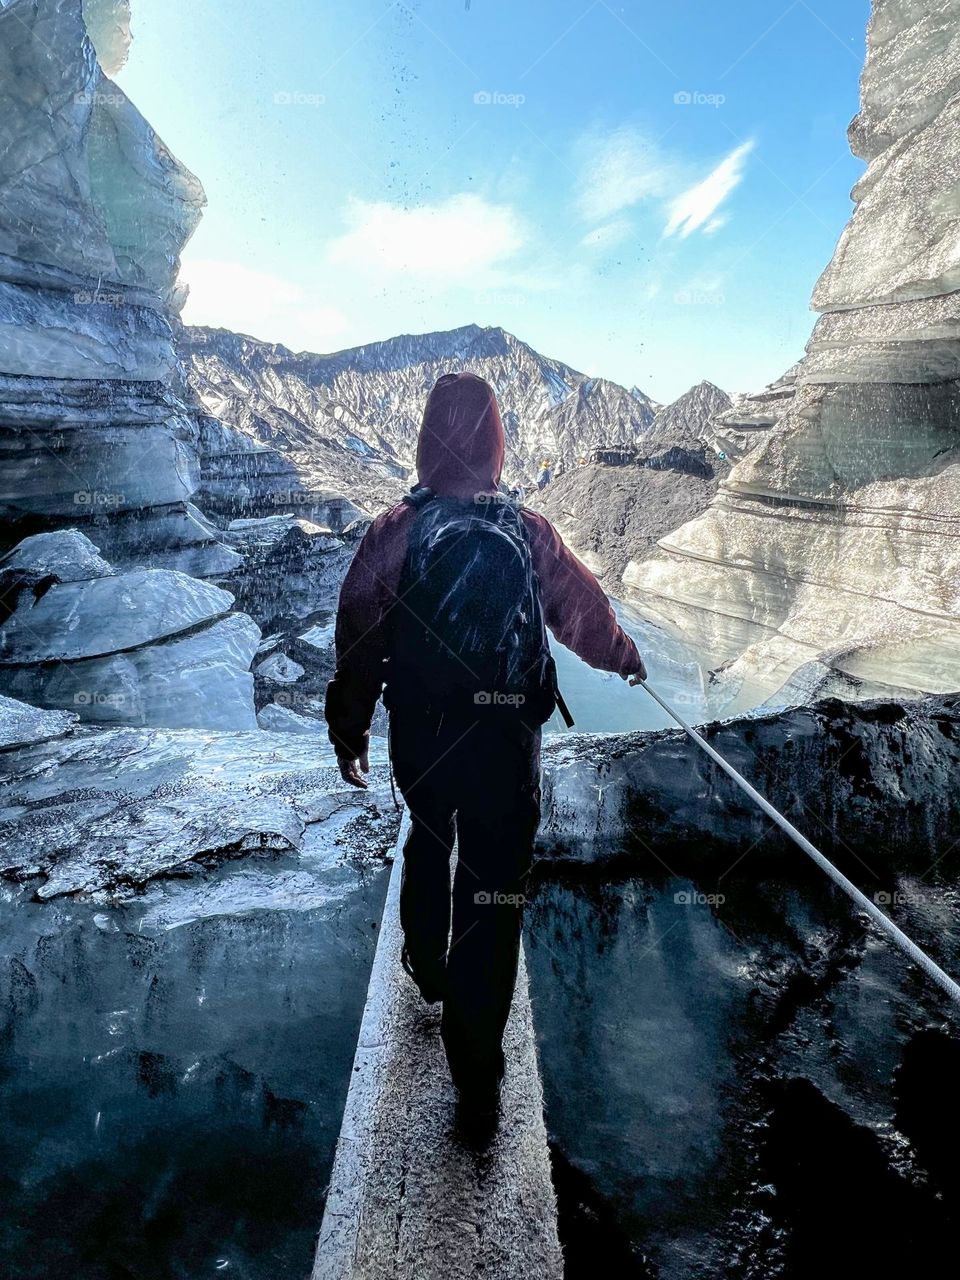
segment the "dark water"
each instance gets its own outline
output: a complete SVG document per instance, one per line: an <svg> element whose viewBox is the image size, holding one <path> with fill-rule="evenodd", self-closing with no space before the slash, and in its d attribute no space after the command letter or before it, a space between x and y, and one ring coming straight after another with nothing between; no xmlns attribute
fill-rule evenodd
<svg viewBox="0 0 960 1280"><path fill-rule="evenodd" d="M122 1280L200 1280L205 1276L264 1280L301 1279L308 1274L347 1089L386 884L385 870L366 879L345 868L330 871L329 901L300 910L277 906L273 866L262 874L231 871L205 886L184 886L157 904L108 910L78 905L4 903L0 975L0 1195L0 1275L15 1280ZM249 910L252 899L275 904Z"/></svg>
<svg viewBox="0 0 960 1280"><path fill-rule="evenodd" d="M952 1094L960 1064L960 1040L939 999L887 945L867 940L861 923L825 884L802 871L795 882L759 878L756 871L711 884L667 873L615 881L587 877L542 880L526 910L526 949L570 1280L596 1275L597 1250L614 1253L617 1273L671 1280L809 1280L814 1275L862 1276L936 1275L960 1214L960 1187L949 1151L960 1138ZM722 903L696 898L722 889Z"/></svg>
<svg viewBox="0 0 960 1280"><path fill-rule="evenodd" d="M958 1214L955 1157L960 1138L951 1092L960 1069L960 1045L930 994L884 944L866 946L862 926L821 881L725 876L722 903L698 898L722 887L660 868L650 878L557 877L541 880L527 909L526 945L569 1278L594 1277L602 1255L611 1274L675 1280L805 1280L822 1272L826 1236L835 1275L939 1274L935 1259L950 1245ZM193 881L169 882L122 909L57 901L40 907L11 889L0 903L0 1276L18 1280L200 1280L203 1276L303 1280L309 1271L344 1103L386 884L386 870L367 873L327 861L311 870L252 859ZM660 728L667 719L645 694L557 649L561 683L582 731ZM703 710L697 660L625 607L620 617L639 642L655 686L695 721Z"/></svg>

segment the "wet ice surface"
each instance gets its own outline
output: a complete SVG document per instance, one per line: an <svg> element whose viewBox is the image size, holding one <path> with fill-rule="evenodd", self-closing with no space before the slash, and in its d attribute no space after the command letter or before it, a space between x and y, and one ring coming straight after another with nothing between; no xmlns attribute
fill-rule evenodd
<svg viewBox="0 0 960 1280"><path fill-rule="evenodd" d="M865 938L858 920L812 877L758 879L755 869L725 879L721 906L698 901L695 894L717 892L717 880L664 875L604 883L554 879L540 885L527 912L527 954L561 1211L570 1278L595 1273L595 1246L613 1253L624 1273L668 1280L806 1280L823 1271L827 1249L836 1275L935 1274L937 1252L947 1247L960 1205L951 1152L960 1134L951 1099L960 1060L960 1042L943 1016L942 1004L887 945ZM949 959L956 972L960 943L954 930Z"/></svg>
<svg viewBox="0 0 960 1280"><path fill-rule="evenodd" d="M35 905L9 889L0 908L0 1110L0 1162L4 1212L0 1235L0 1273L21 1280L71 1274L89 1279L191 1280L220 1274L254 1280L304 1276L308 1271L346 1094L388 872L384 868L361 871L331 862L308 871L291 865L228 867L197 884L168 882L120 908L65 900Z"/></svg>
<svg viewBox="0 0 960 1280"><path fill-rule="evenodd" d="M551 646L557 665L560 688L576 723L573 732L623 732L666 727L674 723L643 690L629 687L619 676L593 669L552 638ZM628 605L613 601L620 623L635 641L646 664L650 682L686 718L694 722L708 713L703 693L704 672L694 652L653 624ZM546 733L567 732L561 717L556 712L546 727Z"/></svg>
<svg viewBox="0 0 960 1280"><path fill-rule="evenodd" d="M820 1274L880 1277L937 1273L934 1261L960 1209L954 1159L960 1127L952 1100L960 1061L960 1017L944 994L866 923L828 880L739 793L679 731L619 738L567 736L548 742L539 864L526 913L527 957L570 1280L595 1274L596 1250L615 1248L618 1273L666 1280L803 1280ZM952 780L960 763L960 702L952 697L909 702L829 702L707 725L706 737L951 975L960 975L960 799Z"/></svg>
<svg viewBox="0 0 960 1280"><path fill-rule="evenodd" d="M0 754L4 807L0 812L0 1158L0 1275L30 1280L70 1274L93 1280L189 1280L220 1274L260 1280L307 1275L347 1089L388 875L384 859L398 828L382 765L373 768L370 792L353 791L340 782L325 744L292 735L86 728Z"/></svg>

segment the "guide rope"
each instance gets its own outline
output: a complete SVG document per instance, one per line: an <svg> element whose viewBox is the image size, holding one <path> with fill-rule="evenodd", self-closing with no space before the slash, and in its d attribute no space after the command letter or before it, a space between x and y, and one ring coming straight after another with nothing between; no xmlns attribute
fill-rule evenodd
<svg viewBox="0 0 960 1280"><path fill-rule="evenodd" d="M909 959L920 967L960 1006L960 985L945 972L858 888L841 872L795 827L655 691L645 680L638 681L646 691L686 733L761 809L772 820L825 872Z"/></svg>

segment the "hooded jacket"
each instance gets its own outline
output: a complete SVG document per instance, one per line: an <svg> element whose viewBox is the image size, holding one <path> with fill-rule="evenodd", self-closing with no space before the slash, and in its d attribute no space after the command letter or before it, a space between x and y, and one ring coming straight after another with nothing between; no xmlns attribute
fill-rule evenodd
<svg viewBox="0 0 960 1280"><path fill-rule="evenodd" d="M370 724L384 681L383 663L388 654L387 616L395 603L411 527L417 513L409 503L400 503L374 520L361 541L341 589L335 632L336 671L328 686L325 711L331 741L339 756L354 760L366 749ZM439 495L466 498L498 491L505 451L505 438L495 394L487 382L470 373L442 375L428 398L419 438L416 462L419 482ZM524 509L522 514L541 591L545 622L555 637L591 666L627 677L642 669L638 648L620 626L604 592L594 576L566 546L552 524L540 514Z"/></svg>

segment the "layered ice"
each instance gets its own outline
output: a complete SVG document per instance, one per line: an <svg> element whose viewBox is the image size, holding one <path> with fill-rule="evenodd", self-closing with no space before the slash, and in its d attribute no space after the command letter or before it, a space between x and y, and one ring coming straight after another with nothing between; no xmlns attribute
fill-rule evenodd
<svg viewBox="0 0 960 1280"><path fill-rule="evenodd" d="M259 635L251 620L227 619L231 598L194 579L226 574L243 561L191 502L201 485L197 412L185 398L171 327L182 298L177 285L179 254L202 214L204 191L109 76L123 67L132 37L127 0L10 0L0 7L0 184L4 192L0 228L0 514L8 527L1 549L19 544L1 571L14 584L50 576L55 585L30 599L22 589L7 605L3 639L4 687L41 707L74 707L85 719L242 727L255 724L249 661ZM81 572L80 539L93 547Z"/></svg>
<svg viewBox="0 0 960 1280"><path fill-rule="evenodd" d="M70 529L28 537L0 561L0 585L8 614L0 627L0 690L37 707L69 709L90 722L237 729L255 727L252 664L261 632L249 616L233 611L234 596L223 589L175 570L132 568L122 573L103 558L95 545L78 530Z"/></svg>
<svg viewBox="0 0 960 1280"><path fill-rule="evenodd" d="M713 441L738 460L706 513L663 538L655 557L628 565L623 579L643 608L702 646L714 674L715 706L737 707L773 698L797 668L813 663L836 672L835 689L943 691L957 687L960 649L960 308L960 44L957 0L932 5L902 0L874 0L860 112L850 131L854 149L871 163L853 193L857 207L814 293L813 306L821 312L803 360L780 386L738 404L715 420Z"/></svg>

